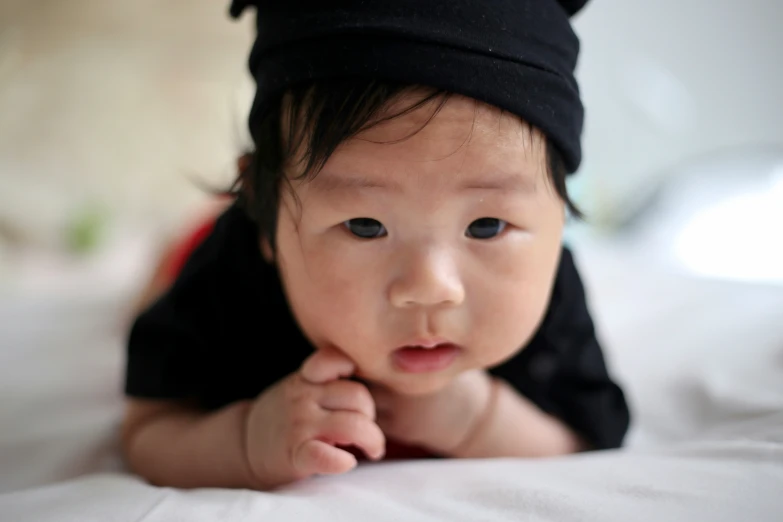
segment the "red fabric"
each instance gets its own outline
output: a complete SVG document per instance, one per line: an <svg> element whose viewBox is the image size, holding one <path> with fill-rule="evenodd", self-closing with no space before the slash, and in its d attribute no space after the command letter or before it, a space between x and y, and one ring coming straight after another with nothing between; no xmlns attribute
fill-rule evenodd
<svg viewBox="0 0 783 522"><path fill-rule="evenodd" d="M422 448L407 445L391 440L387 440L386 449L384 460L418 459L429 458L434 458L435 456L430 452Z"/></svg>
<svg viewBox="0 0 783 522"><path fill-rule="evenodd" d="M202 223L197 227L187 236L175 245L168 255L164 270L166 279L173 281L180 273L189 257L200 244L208 237L215 225L215 219L213 218Z"/></svg>
<svg viewBox="0 0 783 522"><path fill-rule="evenodd" d="M169 254L164 268L167 279L173 281L183 268L187 260L195 250L209 235L214 227L216 218L212 218L199 224L191 233L175 244ZM400 443L393 440L387 440L386 451L384 460L417 459L435 457L432 453L421 448ZM345 448L361 460L367 460L360 450L353 448Z"/></svg>
<svg viewBox="0 0 783 522"><path fill-rule="evenodd" d="M385 454L383 460L405 460L414 459L435 458L435 455L425 449L400 443L394 440L387 440ZM360 461L367 461L368 459L360 449L350 446L351 447L341 447L355 456Z"/></svg>

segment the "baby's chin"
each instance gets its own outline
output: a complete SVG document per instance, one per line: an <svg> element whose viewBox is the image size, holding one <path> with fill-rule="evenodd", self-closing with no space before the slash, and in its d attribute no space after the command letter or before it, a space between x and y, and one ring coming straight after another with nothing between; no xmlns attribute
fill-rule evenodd
<svg viewBox="0 0 783 522"><path fill-rule="evenodd" d="M422 374L396 374L375 379L373 381L400 395L413 396L422 396L436 393L444 389L456 376L449 373L440 373Z"/></svg>

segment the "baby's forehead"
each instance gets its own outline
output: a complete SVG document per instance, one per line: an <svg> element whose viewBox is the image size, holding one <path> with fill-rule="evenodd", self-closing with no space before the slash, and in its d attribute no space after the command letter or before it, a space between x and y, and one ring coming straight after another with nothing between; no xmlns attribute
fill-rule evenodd
<svg viewBox="0 0 783 522"><path fill-rule="evenodd" d="M410 111L427 94L414 90L402 94L380 112L376 121L381 121L360 133L360 137L373 141L387 141L391 139L401 139L414 133L423 137L451 138L456 140L479 139L517 143L526 146L544 139L543 135L514 114L499 109L491 105L469 97L453 94L439 96Z"/></svg>
<svg viewBox="0 0 783 522"><path fill-rule="evenodd" d="M452 97L445 102L403 113L389 113L396 116L377 124L343 143L329 159L321 172L313 181L317 191L328 193L391 188L400 193L426 186L430 192L443 192L444 188L496 188L504 192L534 193L545 171L546 148L539 145L544 142L540 135L519 119L490 106L465 97ZM397 111L411 106L398 101Z"/></svg>

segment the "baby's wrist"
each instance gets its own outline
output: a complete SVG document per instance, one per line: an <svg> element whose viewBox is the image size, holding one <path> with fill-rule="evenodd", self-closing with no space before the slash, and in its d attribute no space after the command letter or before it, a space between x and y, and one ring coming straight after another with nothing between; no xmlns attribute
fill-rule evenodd
<svg viewBox="0 0 783 522"><path fill-rule="evenodd" d="M265 443L269 438L257 430L269 424L257 418L259 406L258 401L271 391L267 390L253 402L245 401L245 405L242 419L242 450L244 457L244 467L245 487L252 490L263 491L268 491L297 479L293 470L293 465L280 458L280 457L289 453L278 448L270 452L270 445Z"/></svg>
<svg viewBox="0 0 783 522"><path fill-rule="evenodd" d="M253 490L264 491L270 489L270 484L265 478L264 470L259 470L257 460L251 450L253 435L251 428L253 405L250 401L244 401L241 412L242 418L241 424L242 428L242 432L241 436L243 460L244 461L243 472L247 488Z"/></svg>

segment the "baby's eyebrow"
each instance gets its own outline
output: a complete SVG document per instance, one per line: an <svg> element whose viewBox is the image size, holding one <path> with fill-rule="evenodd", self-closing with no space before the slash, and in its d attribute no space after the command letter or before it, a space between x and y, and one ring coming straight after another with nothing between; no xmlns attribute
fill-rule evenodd
<svg viewBox="0 0 783 522"><path fill-rule="evenodd" d="M312 181L312 186L317 190L323 192L331 192L348 191L360 189L384 189L398 192L402 191L402 187L399 183L392 181L383 181L377 180L364 176L342 176L331 173L327 175L321 174Z"/></svg>
<svg viewBox="0 0 783 522"><path fill-rule="evenodd" d="M520 173L513 174L487 175L477 177L466 177L458 181L455 188L458 192L477 190L493 190L505 192L529 194L535 193L537 189L537 183L533 177ZM346 192L360 190L371 190L376 189L397 192L404 192L403 184L393 180L380 180L365 176L348 176L331 173L327 175L320 175L311 182L314 189L323 193Z"/></svg>
<svg viewBox="0 0 783 522"><path fill-rule="evenodd" d="M520 173L514 174L491 175L473 178L469 178L462 180L459 186L459 190L496 190L506 192L518 192L528 194L536 193L537 188L537 184L535 179L531 176Z"/></svg>

